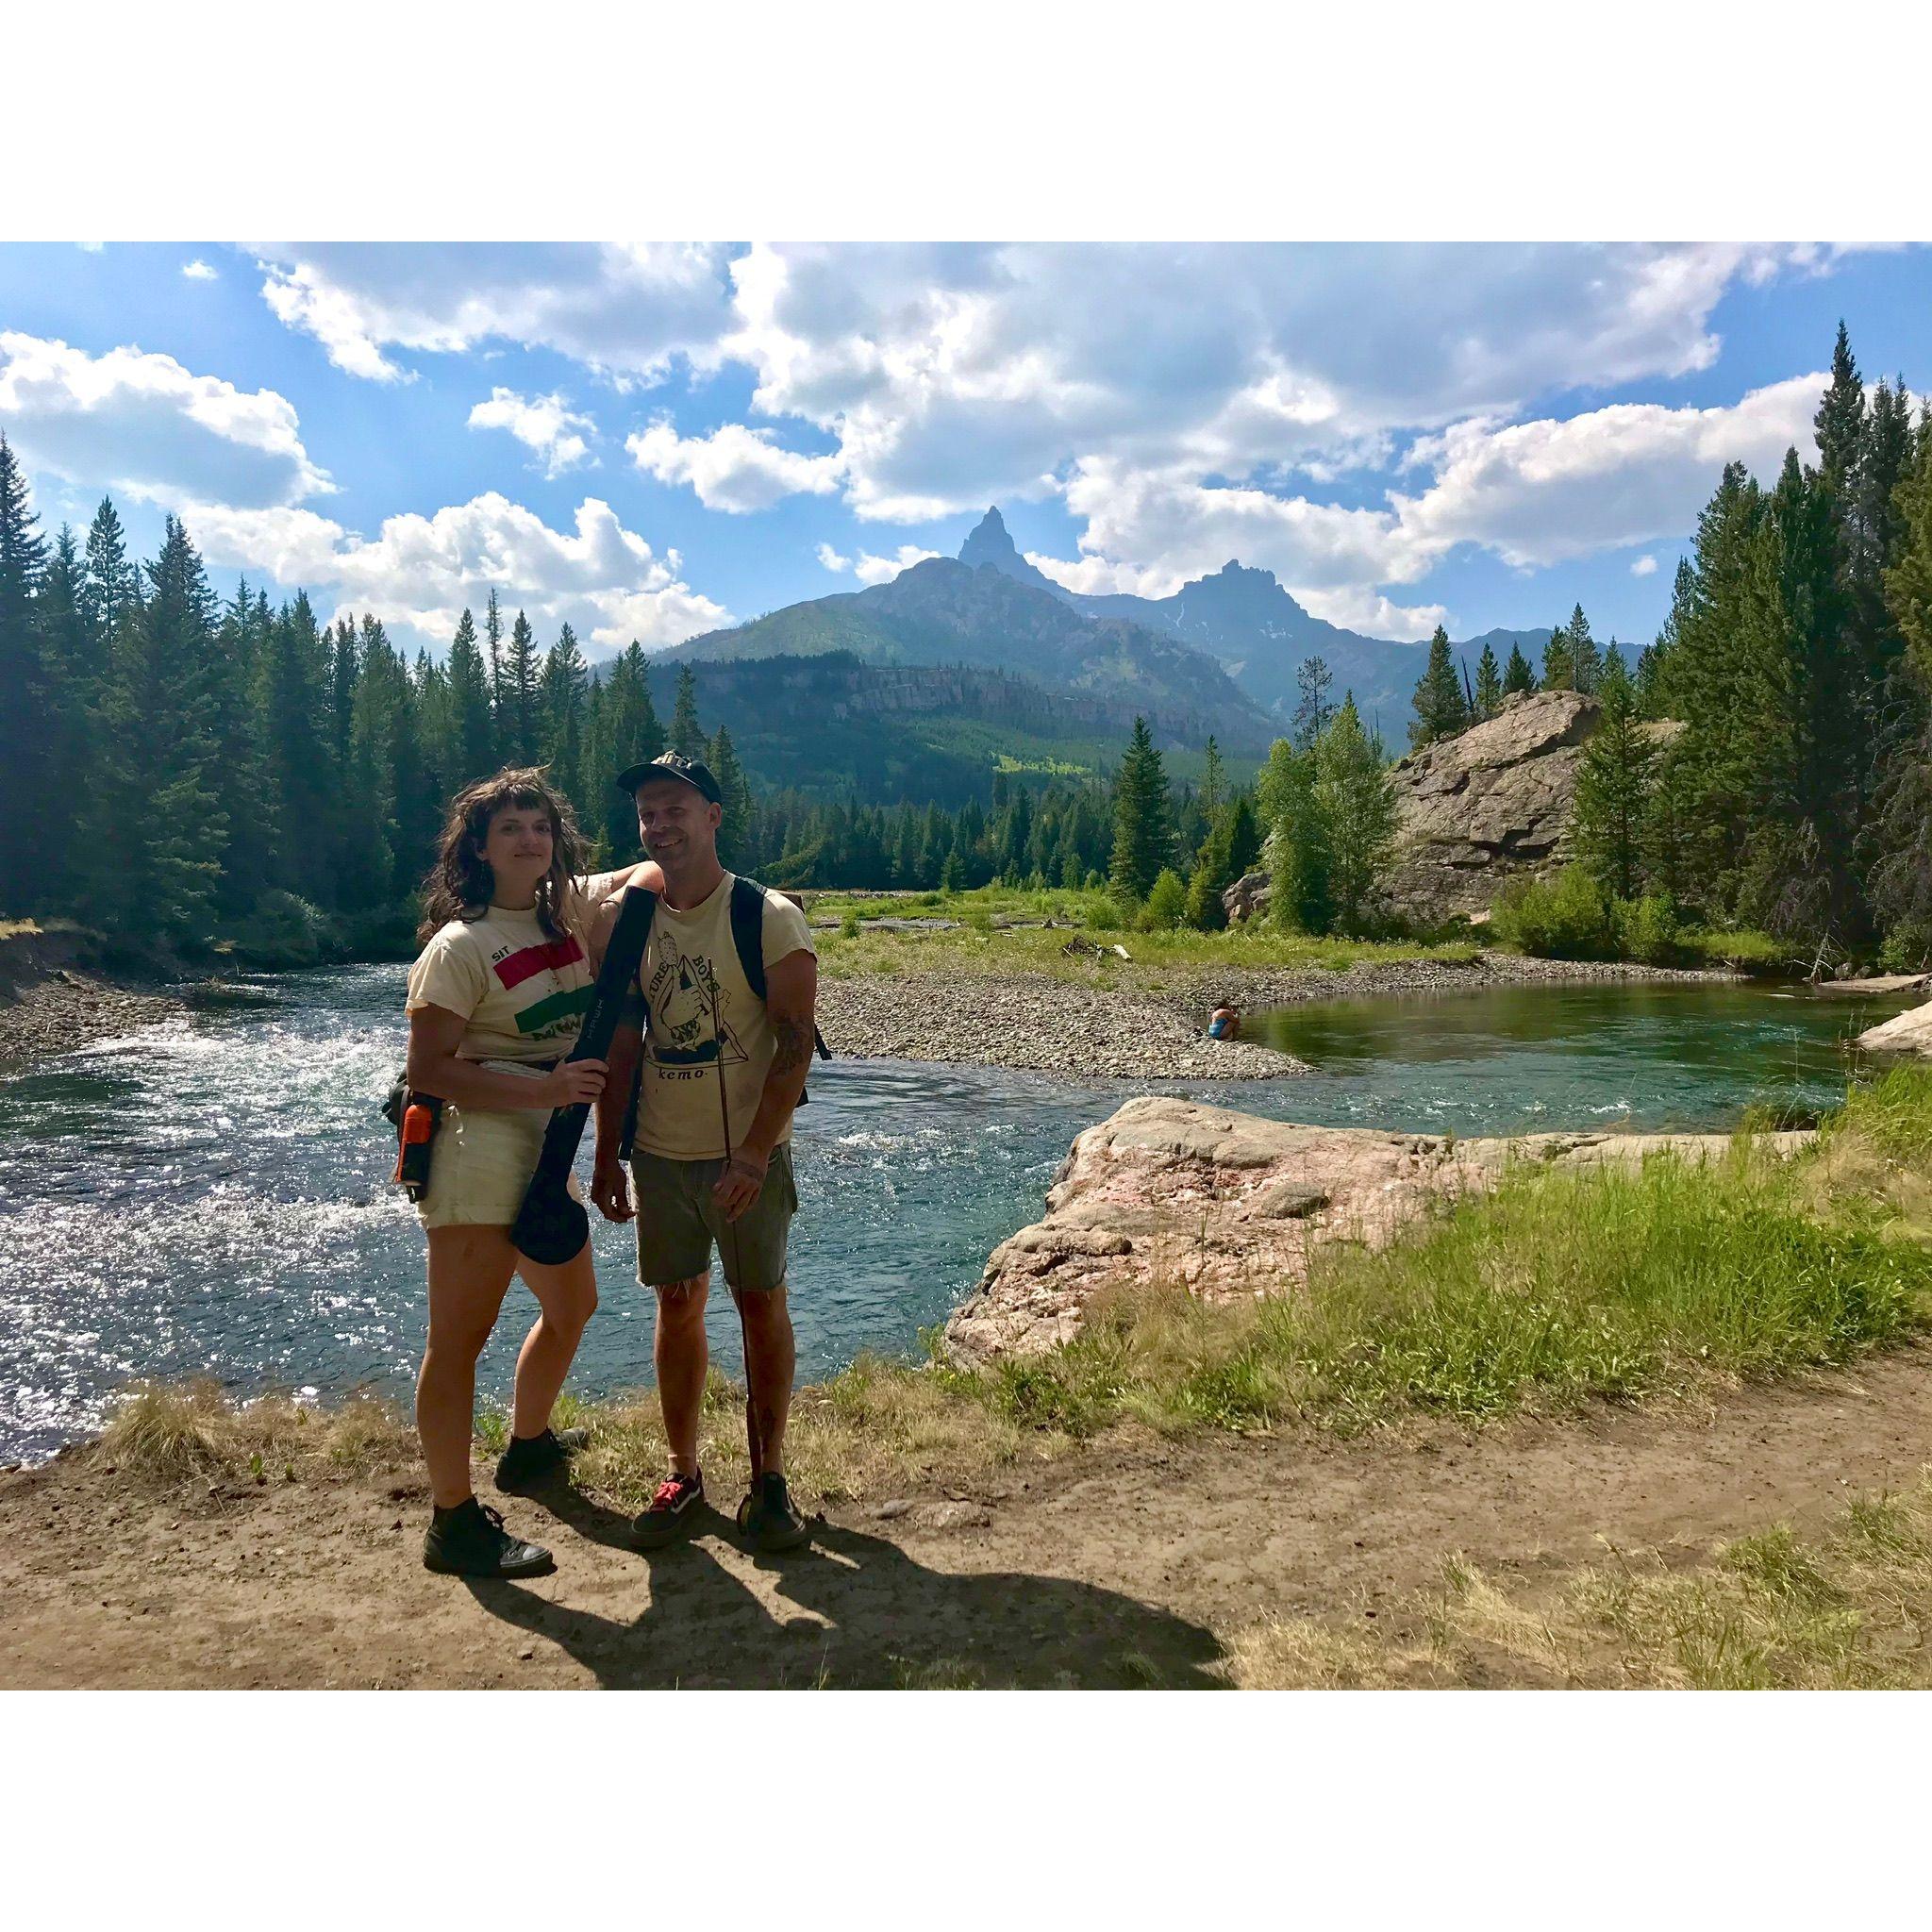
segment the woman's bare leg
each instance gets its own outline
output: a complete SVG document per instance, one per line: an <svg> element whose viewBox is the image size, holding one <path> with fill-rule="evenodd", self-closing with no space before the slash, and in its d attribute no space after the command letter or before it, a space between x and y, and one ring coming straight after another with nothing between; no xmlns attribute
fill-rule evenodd
<svg viewBox="0 0 1932 1932"><path fill-rule="evenodd" d="M455 1507L471 1496L470 1450L474 1427L475 1362L494 1325L517 1259L506 1227L454 1225L428 1229L429 1334L417 1386L416 1420L435 1504L443 1508Z"/></svg>
<svg viewBox="0 0 1932 1932"><path fill-rule="evenodd" d="M597 1306L593 1254L588 1241L578 1255L560 1266L541 1265L518 1253L515 1257L516 1269L538 1301L540 1312L520 1351L514 1382L512 1433L524 1440L540 1435L549 1425L550 1416L587 1324Z"/></svg>

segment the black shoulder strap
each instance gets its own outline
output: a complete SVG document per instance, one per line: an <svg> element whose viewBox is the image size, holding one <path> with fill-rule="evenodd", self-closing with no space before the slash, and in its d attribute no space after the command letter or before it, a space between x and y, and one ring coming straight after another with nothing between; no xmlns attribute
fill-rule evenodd
<svg viewBox="0 0 1932 1932"><path fill-rule="evenodd" d="M628 1161L632 1152L641 1103L643 1054L641 1046L633 1071L631 1084L618 1146L619 1161ZM643 888L630 888L647 907L641 917L641 930L638 937L638 966L634 969L641 987L641 964L658 906L658 895Z"/></svg>
<svg viewBox="0 0 1932 1932"><path fill-rule="evenodd" d="M762 930L765 890L758 882L742 874L734 876L729 908L733 943L744 976L754 995L762 1003L767 999L767 982L763 955Z"/></svg>
<svg viewBox="0 0 1932 1932"><path fill-rule="evenodd" d="M767 999L767 981L763 954L763 916L768 889L748 876L735 874L731 892L730 916L733 942L745 980L760 1003ZM820 1058L829 1060L833 1056L815 1024L813 1043Z"/></svg>

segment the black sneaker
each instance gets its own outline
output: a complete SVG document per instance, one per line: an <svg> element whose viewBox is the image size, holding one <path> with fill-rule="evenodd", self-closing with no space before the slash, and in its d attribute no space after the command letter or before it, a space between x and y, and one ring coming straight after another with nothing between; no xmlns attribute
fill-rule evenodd
<svg viewBox="0 0 1932 1932"><path fill-rule="evenodd" d="M519 1577L547 1574L556 1568L548 1549L517 1539L505 1530L501 1514L472 1497L452 1510L436 1512L424 1542L425 1568L440 1574L484 1577Z"/></svg>
<svg viewBox="0 0 1932 1932"><path fill-rule="evenodd" d="M798 1548L809 1540L810 1528L791 1498L784 1474L769 1472L761 1475L741 1504L736 1517L738 1526L758 1551L774 1553Z"/></svg>
<svg viewBox="0 0 1932 1932"><path fill-rule="evenodd" d="M702 1475L673 1473L660 1483L648 1508L633 1521L633 1541L639 1548L648 1550L662 1548L689 1533L702 1516L705 1498Z"/></svg>
<svg viewBox="0 0 1932 1932"><path fill-rule="evenodd" d="M547 1427L537 1437L525 1439L512 1437L495 1470L494 1482L500 1491L516 1492L537 1490L566 1472L570 1457L589 1442L589 1430L575 1427L559 1432Z"/></svg>

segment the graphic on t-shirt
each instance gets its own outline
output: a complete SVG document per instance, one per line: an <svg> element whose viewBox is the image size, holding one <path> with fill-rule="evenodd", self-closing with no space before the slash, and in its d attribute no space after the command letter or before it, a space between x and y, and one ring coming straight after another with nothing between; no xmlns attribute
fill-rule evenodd
<svg viewBox="0 0 1932 1932"><path fill-rule="evenodd" d="M553 941L508 950L492 958L492 969L507 992L513 990L541 971L559 972L585 959L579 941L573 935ZM591 1004L592 988L586 985L570 990L555 991L518 1011L514 1017L518 1033L525 1038L553 1035L571 1029Z"/></svg>
<svg viewBox="0 0 1932 1932"><path fill-rule="evenodd" d="M748 1056L722 1011L724 994L708 956L690 955L669 942L659 952L645 992L652 1018L645 1048L647 1058L661 1066L692 1066L743 1063Z"/></svg>

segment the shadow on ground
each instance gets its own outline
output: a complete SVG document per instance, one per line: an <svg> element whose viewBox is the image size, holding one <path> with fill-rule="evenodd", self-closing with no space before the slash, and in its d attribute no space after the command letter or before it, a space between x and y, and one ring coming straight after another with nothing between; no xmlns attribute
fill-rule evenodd
<svg viewBox="0 0 1932 1932"><path fill-rule="evenodd" d="M1211 1668L1224 1653L1208 1630L1103 1587L1023 1574L953 1574L926 1568L891 1541L820 1524L811 1547L761 1560L714 1543L731 1533L716 1511L694 1541L635 1560L641 1608L628 1623L547 1599L513 1583L475 1581L469 1589L488 1613L562 1648L608 1688L1224 1688ZM555 1512L588 1540L620 1549L626 1520L579 1493L556 1499Z"/></svg>

